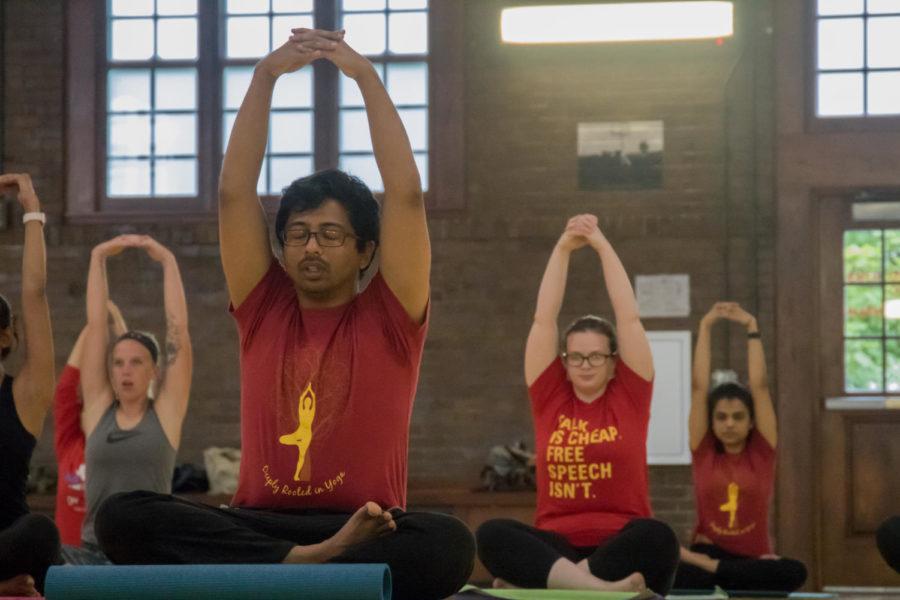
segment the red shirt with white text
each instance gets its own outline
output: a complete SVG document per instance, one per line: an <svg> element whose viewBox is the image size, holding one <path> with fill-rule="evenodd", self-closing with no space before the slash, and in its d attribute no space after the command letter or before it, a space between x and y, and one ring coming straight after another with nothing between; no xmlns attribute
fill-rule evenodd
<svg viewBox="0 0 900 600"><path fill-rule="evenodd" d="M81 529L86 510L85 489L85 467L84 458L85 440L80 421L82 405L78 393L80 381L80 369L67 364L60 375L54 395L54 442L58 465L58 474L55 515L54 519L59 530L62 543L74 546L81 546Z"/></svg>

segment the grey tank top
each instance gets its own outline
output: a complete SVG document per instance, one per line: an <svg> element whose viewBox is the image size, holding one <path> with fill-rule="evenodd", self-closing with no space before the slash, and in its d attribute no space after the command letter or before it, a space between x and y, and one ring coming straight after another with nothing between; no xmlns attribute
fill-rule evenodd
<svg viewBox="0 0 900 600"><path fill-rule="evenodd" d="M168 494L171 489L176 453L165 434L151 402L139 424L130 430L120 429L116 421L116 408L119 404L115 401L104 414L96 427L87 440L85 449L87 510L82 528L82 541L97 545L94 523L98 508L106 498L115 493L142 490Z"/></svg>

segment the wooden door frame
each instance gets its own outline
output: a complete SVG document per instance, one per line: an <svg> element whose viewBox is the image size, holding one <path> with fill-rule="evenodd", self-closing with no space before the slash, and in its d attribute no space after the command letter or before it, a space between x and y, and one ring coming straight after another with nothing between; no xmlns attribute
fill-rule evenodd
<svg viewBox="0 0 900 600"><path fill-rule="evenodd" d="M832 328L842 320L842 303L826 302L825 297L843 286L842 267L824 266L826 260L840 260L841 234L849 223L851 198L864 189L860 186L816 188L797 186L792 193L782 195L778 204L778 224L776 274L776 374L779 391L776 404L780 426L776 505L776 552L805 562L810 573L806 589L820 589L823 581L823 515L826 505L822 483L823 469L833 466L823 463L823 429L826 417L825 397L843 390L843 372L834 373L834 364L842 364L843 350ZM896 222L891 223L871 222L872 227L897 226Z"/></svg>
<svg viewBox="0 0 900 600"><path fill-rule="evenodd" d="M803 561L810 571L806 588L818 589L821 579L819 570L817 517L819 510L817 443L817 425L821 412L821 396L818 392L820 367L816 345L819 319L818 258L819 217L817 193L801 184L790 190L781 189L777 203L776 272L776 319L775 368L778 391L776 402L781 431L776 481L776 552Z"/></svg>

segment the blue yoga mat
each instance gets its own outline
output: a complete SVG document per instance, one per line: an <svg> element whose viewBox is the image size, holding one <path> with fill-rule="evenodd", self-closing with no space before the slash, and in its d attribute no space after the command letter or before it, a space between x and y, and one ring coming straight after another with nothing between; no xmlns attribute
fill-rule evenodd
<svg viewBox="0 0 900 600"><path fill-rule="evenodd" d="M391 579L389 567L383 564L267 565L240 565L83 566L68 566L50 567L46 578L45 593L47 600L180 600L244 600L251 597L267 600L391 600Z"/></svg>

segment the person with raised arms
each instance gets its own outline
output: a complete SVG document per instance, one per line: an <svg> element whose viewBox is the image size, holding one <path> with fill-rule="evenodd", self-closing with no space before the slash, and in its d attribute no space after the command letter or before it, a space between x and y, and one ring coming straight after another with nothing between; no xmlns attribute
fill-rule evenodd
<svg viewBox="0 0 900 600"><path fill-rule="evenodd" d="M653 358L628 275L611 244L598 227L597 216L586 214L572 217L553 250L540 285L534 318L526 344L524 368L535 428L537 461L537 510L534 528L507 518L485 522L476 533L480 558L495 578L495 586L597 590L641 590L646 586L662 596L669 591L678 559L678 540L669 526L650 517L646 447L654 373ZM586 246L597 253L617 324L589 314L577 319L563 333L561 354L558 320L565 293L570 254Z"/></svg>
<svg viewBox="0 0 900 600"><path fill-rule="evenodd" d="M0 178L0 195L13 193L23 208L24 240L22 259L21 302L22 325L24 332L24 358L15 378L6 371L3 362L19 345L18 330L14 313L8 300L0 294L0 596L31 596L42 592L47 568L61 561L59 534L53 522L43 515L30 514L26 501L26 485L32 453L43 429L46 414L52 402L55 383L54 351L47 294L46 250L43 231L45 218L29 174L2 174Z"/></svg>
<svg viewBox="0 0 900 600"><path fill-rule="evenodd" d="M87 509L82 528L82 549L66 548L66 561L78 564L104 562L97 516L104 502L114 494L137 490L149 490L170 493L175 462L189 401L193 364L186 299L178 264L173 253L151 237L143 235L121 235L94 247L92 251L87 283L87 321L82 358L81 381L83 400L81 427L85 437L86 491ZM109 346L107 261L129 248L142 250L163 268L163 292L166 323L166 347L164 369L160 369L161 353L154 335L132 329L120 335Z"/></svg>
<svg viewBox="0 0 900 600"><path fill-rule="evenodd" d="M233 314L240 337L242 452L238 488L230 507L216 508L147 492L120 495L108 501L98 520L101 544L116 563L387 563L392 571L393 597L402 600L434 600L451 595L465 583L473 567L474 541L465 525L449 515L405 512L409 426L428 321L430 249L422 187L405 128L373 65L345 42L343 32L295 29L287 42L259 61L233 127L220 175L219 214L221 256ZM256 191L268 137L270 106L276 80L319 59L327 60L358 85L365 104L375 157L385 187L382 208L362 181L334 168L297 179L284 190L274 224L281 261L272 254L265 215ZM379 268L363 291L359 286L379 247Z"/></svg>
<svg viewBox="0 0 900 600"><path fill-rule="evenodd" d="M674 586L679 589L713 589L790 592L803 585L807 575L805 566L796 560L779 557L773 554L769 534L768 517L774 486L777 436L777 421L769 388L764 351L756 319L735 302L717 302L701 320L695 350L692 374L692 398L689 419L689 435L697 512L697 523L691 548L681 548L681 561ZM746 328L749 389L736 382L725 382L709 390L711 359L710 328L719 320L731 321Z"/></svg>

